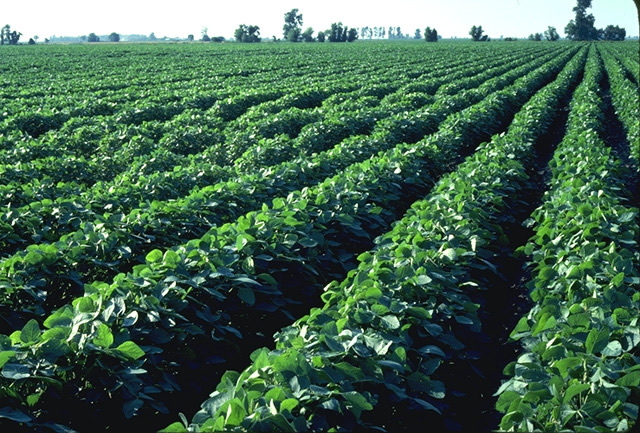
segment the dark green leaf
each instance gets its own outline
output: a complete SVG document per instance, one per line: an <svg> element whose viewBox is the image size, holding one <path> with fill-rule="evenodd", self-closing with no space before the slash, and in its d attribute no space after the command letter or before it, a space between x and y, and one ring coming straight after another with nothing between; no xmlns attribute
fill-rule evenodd
<svg viewBox="0 0 640 433"><path fill-rule="evenodd" d="M32 343L37 341L40 335L40 330L38 322L34 319L30 319L27 323L23 328L20 334L20 339L24 344Z"/></svg>

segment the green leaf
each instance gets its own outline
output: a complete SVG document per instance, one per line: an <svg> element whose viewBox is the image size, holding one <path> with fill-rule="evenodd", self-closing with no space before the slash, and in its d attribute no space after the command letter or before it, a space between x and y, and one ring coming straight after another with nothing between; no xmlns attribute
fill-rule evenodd
<svg viewBox="0 0 640 433"><path fill-rule="evenodd" d="M248 239L244 236L241 234L240 233L236 239L235 247L236 246L237 251L241 251L244 246L247 245L248 241Z"/></svg>
<svg viewBox="0 0 640 433"><path fill-rule="evenodd" d="M177 265L180 261L180 257L175 251L171 250L167 250L163 258L163 264L173 269L177 267Z"/></svg>
<svg viewBox="0 0 640 433"><path fill-rule="evenodd" d="M157 249L154 249L146 255L146 261L149 263L154 263L161 262L163 258L163 254L161 250Z"/></svg>
<svg viewBox="0 0 640 433"><path fill-rule="evenodd" d="M333 366L339 370L350 378L356 380L360 380L365 378L366 376L362 369L354 366L346 362L339 362Z"/></svg>
<svg viewBox="0 0 640 433"><path fill-rule="evenodd" d="M234 398L225 404L226 406L225 424L231 426L238 426L244 419L247 414L242 403L238 398Z"/></svg>
<svg viewBox="0 0 640 433"><path fill-rule="evenodd" d="M569 369L571 369L581 364L582 362L581 358L577 357L569 357L557 361L552 365L559 370L562 377L566 378Z"/></svg>
<svg viewBox="0 0 640 433"><path fill-rule="evenodd" d="M20 334L20 340L26 344L36 342L40 335L40 330L38 322L34 319L30 319L25 325L22 330Z"/></svg>
<svg viewBox="0 0 640 433"><path fill-rule="evenodd" d="M284 432L296 432L297 430L289 422L283 415L278 413L267 418L265 418L265 421L269 421L274 427L273 431Z"/></svg>
<svg viewBox="0 0 640 433"><path fill-rule="evenodd" d="M117 351L127 358L135 360L145 355L145 353L137 344L132 341L126 341L119 345L115 350Z"/></svg>
<svg viewBox="0 0 640 433"><path fill-rule="evenodd" d="M432 282L432 280L429 276L425 275L418 275L416 281L419 286L426 285Z"/></svg>
<svg viewBox="0 0 640 433"><path fill-rule="evenodd" d="M616 380L615 384L620 386L629 387L638 387L640 384L640 370L636 370L627 374Z"/></svg>
<svg viewBox="0 0 640 433"><path fill-rule="evenodd" d="M553 279L556 275L556 271L550 266L545 266L539 273L538 277L544 281L547 281Z"/></svg>
<svg viewBox="0 0 640 433"><path fill-rule="evenodd" d="M434 345L426 345L418 350L418 352L424 355L435 355L443 357L445 357L445 353L438 347Z"/></svg>
<svg viewBox="0 0 640 433"><path fill-rule="evenodd" d="M181 422L175 422L161 430L159 430L159 433L185 433L188 431L185 427Z"/></svg>
<svg viewBox="0 0 640 433"><path fill-rule="evenodd" d="M620 272L611 280L611 284L615 287L620 287L624 281L625 274L623 273L625 272Z"/></svg>
<svg viewBox="0 0 640 433"><path fill-rule="evenodd" d="M390 347L393 341L386 339L380 335L372 335L374 336L365 335L365 341L366 345L375 351L379 355L385 355Z"/></svg>
<svg viewBox="0 0 640 433"><path fill-rule="evenodd" d="M570 386L565 393L563 399L563 403L566 404L576 395L577 395L586 390L590 388L590 384L584 383L578 383Z"/></svg>
<svg viewBox="0 0 640 433"><path fill-rule="evenodd" d="M288 411L290 412L296 407L299 405L299 401L297 399L293 398L288 398L284 400L283 400L280 405L280 412Z"/></svg>
<svg viewBox="0 0 640 433"><path fill-rule="evenodd" d="M397 329L400 327L400 323L397 317L392 315L388 315L381 318L382 323L385 328L390 329Z"/></svg>
<svg viewBox="0 0 640 433"><path fill-rule="evenodd" d="M42 394L40 393L32 393L34 394L30 394L26 399L28 406L33 407L39 401Z"/></svg>
<svg viewBox="0 0 640 433"><path fill-rule="evenodd" d="M364 410L372 410L373 406L367 400L363 395L356 391L351 391L342 394L343 397L348 401L356 408L361 411Z"/></svg>
<svg viewBox="0 0 640 433"><path fill-rule="evenodd" d="M244 302L252 306L255 302L255 295L252 289L245 287L240 287L238 290L238 297Z"/></svg>
<svg viewBox="0 0 640 433"><path fill-rule="evenodd" d="M616 340L610 342L609 343L602 351L602 355L604 356L615 357L619 356L622 352L623 351L622 346L620 342Z"/></svg>
<svg viewBox="0 0 640 433"><path fill-rule="evenodd" d="M635 217L637 212L633 211L629 212L626 212L620 215L618 219L618 222L623 223L625 223L633 221Z"/></svg>
<svg viewBox="0 0 640 433"><path fill-rule="evenodd" d="M607 345L609 341L609 334L607 331L603 330L592 329L589 333L585 342L585 347L588 354L597 353L601 352Z"/></svg>
<svg viewBox="0 0 640 433"><path fill-rule="evenodd" d="M97 327L97 334L95 338L94 336L93 342L95 345L104 348L109 348L113 344L114 340L113 334L109 328L106 324L102 323Z"/></svg>
<svg viewBox="0 0 640 433"><path fill-rule="evenodd" d="M0 368L1 368L5 365L8 360L12 358L15 354L15 352L13 351L1 351L0 354Z"/></svg>
<svg viewBox="0 0 640 433"><path fill-rule="evenodd" d="M448 248L441 253L451 261L453 261L457 260L458 256L458 255L455 249L453 248Z"/></svg>
<svg viewBox="0 0 640 433"><path fill-rule="evenodd" d="M285 207L285 203L283 199L281 198L276 198L272 200L272 208L275 210Z"/></svg>
<svg viewBox="0 0 640 433"><path fill-rule="evenodd" d="M26 255L23 260L27 263L32 265L36 265L41 262L44 258L43 255L38 252L34 251L29 251Z"/></svg>

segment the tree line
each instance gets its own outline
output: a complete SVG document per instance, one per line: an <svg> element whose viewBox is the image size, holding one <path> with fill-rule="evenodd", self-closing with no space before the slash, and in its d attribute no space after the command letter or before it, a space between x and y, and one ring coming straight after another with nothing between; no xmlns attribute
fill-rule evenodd
<svg viewBox="0 0 640 433"><path fill-rule="evenodd" d="M400 26L350 28L341 22L331 24L329 29L319 32L314 37L314 28L308 27L302 31L303 15L295 8L284 14L283 39L290 42L353 42L359 38L366 39L410 39L409 34L404 34ZM592 41L596 40L623 41L626 37L626 30L616 25L609 25L602 29L595 28L595 16L586 12L592 5L592 0L577 0L577 5L572 9L576 16L567 25L564 30L568 39L578 41ZM261 42L260 26L241 24L234 33L235 41L243 43L250 43ZM17 45L23 33L12 30L8 23L0 29L0 45ZM551 26L542 33L531 33L527 39L534 41L540 41L544 38L548 41L556 41L561 38L555 27ZM469 32L472 40L478 42L487 42L491 39L485 34L482 26L473 25ZM428 42L436 42L441 38L435 28L427 27L424 31L424 40ZM225 41L224 37L209 37L206 26L202 31L201 41L207 42L211 41L218 42ZM100 42L100 37L93 33L80 37L80 41L92 43ZM120 42L120 35L113 31L108 37L109 42ZM413 38L417 40L422 39L421 30L416 28ZM634 0L637 6L640 20L640 0ZM38 37L29 39L29 44L35 44ZM155 34L151 33L147 40L156 40ZM191 33L186 40L194 42L194 37ZM505 40L518 40L515 38L506 38Z"/></svg>

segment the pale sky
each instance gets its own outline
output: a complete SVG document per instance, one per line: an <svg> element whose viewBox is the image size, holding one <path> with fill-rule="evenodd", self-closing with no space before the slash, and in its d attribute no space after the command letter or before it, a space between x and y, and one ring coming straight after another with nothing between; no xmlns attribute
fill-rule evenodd
<svg viewBox="0 0 640 433"><path fill-rule="evenodd" d="M565 25L575 16L572 10L577 0L388 0L383 2L370 0L224 0L175 0L171 1L129 0L30 0L5 2L0 8L0 25L10 24L12 29L22 32L25 40L35 35L42 39L53 36L77 36L92 33L104 35L114 32L122 34L138 34L186 38L189 33L199 39L202 27L207 27L209 36L232 37L235 29L241 24L259 25L262 38L281 37L285 12L297 7L303 15L303 30L310 26L316 31L329 29L331 23L340 21L348 27L400 26L403 33L413 35L416 28L435 27L443 37L467 37L471 25L482 25L486 35L496 39L501 36L526 37L531 33L542 32L552 25L563 37ZM602 28L609 24L625 27L628 36L638 36L637 12L633 0L593 0L593 7L588 11L596 17L595 27Z"/></svg>

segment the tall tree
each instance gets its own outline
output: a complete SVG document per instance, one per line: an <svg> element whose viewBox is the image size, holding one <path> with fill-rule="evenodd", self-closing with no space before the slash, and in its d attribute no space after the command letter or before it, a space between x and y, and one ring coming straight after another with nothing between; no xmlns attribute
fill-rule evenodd
<svg viewBox="0 0 640 433"><path fill-rule="evenodd" d="M19 40L23 33L15 31L11 31L11 28L9 24L0 29L0 45L4 45L6 42L10 45L17 45Z"/></svg>
<svg viewBox="0 0 640 433"><path fill-rule="evenodd" d="M208 29L207 27L203 27L201 30L201 41L208 42L210 41L210 38L208 34Z"/></svg>
<svg viewBox="0 0 640 433"><path fill-rule="evenodd" d="M312 27L308 27L302 34L302 40L305 42L313 42L314 40L313 35L314 31Z"/></svg>
<svg viewBox="0 0 640 433"><path fill-rule="evenodd" d="M118 33L114 32L112 32L109 36L110 43L111 42L119 42L120 40L120 36Z"/></svg>
<svg viewBox="0 0 640 433"><path fill-rule="evenodd" d="M285 39L294 42L298 41L302 31L301 27L303 23L303 15L298 13L299 10L296 8L290 11L285 13L284 18L285 23L283 26L283 35Z"/></svg>
<svg viewBox="0 0 640 433"><path fill-rule="evenodd" d="M256 43L261 41L260 30L259 26L251 25L246 25L242 24L235 30L234 36L237 42L248 43Z"/></svg>
<svg viewBox="0 0 640 433"><path fill-rule="evenodd" d="M438 34L436 28L432 29L428 26L425 30L425 34L424 32L426 42L438 42Z"/></svg>
<svg viewBox="0 0 640 433"><path fill-rule="evenodd" d="M469 33L471 36L473 41L480 42L488 41L489 39L487 35L483 35L484 30L483 29L481 25L477 26L473 25Z"/></svg>
<svg viewBox="0 0 640 433"><path fill-rule="evenodd" d="M587 9L591 8L592 4L592 0L577 0L577 3L573 10L576 14L574 19L569 22L565 28L565 32L568 38L577 41L582 41L599 40L601 33L595 26L595 17L591 14L587 14Z"/></svg>
<svg viewBox="0 0 640 433"><path fill-rule="evenodd" d="M346 41L349 42L353 42L358 39L358 34L357 29L353 28L352 28L347 31ZM346 32L346 28L345 26L345 30Z"/></svg>
<svg viewBox="0 0 640 433"><path fill-rule="evenodd" d="M609 25L604 29L603 36L604 39L610 41L624 41L626 34L626 30L617 26Z"/></svg>
<svg viewBox="0 0 640 433"><path fill-rule="evenodd" d="M545 30L544 35L547 41L557 41L560 37L555 27L549 25L547 30Z"/></svg>

